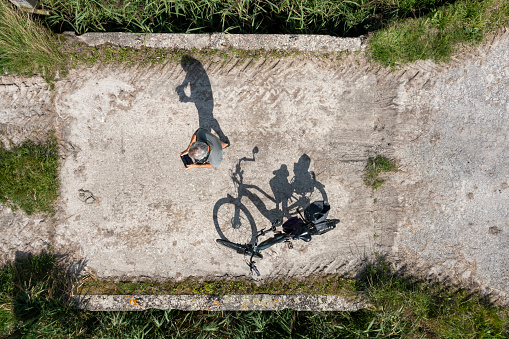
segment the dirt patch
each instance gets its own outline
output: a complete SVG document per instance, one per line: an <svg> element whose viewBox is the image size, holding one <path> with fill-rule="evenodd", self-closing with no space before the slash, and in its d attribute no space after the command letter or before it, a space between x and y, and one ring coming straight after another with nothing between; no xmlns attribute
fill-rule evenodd
<svg viewBox="0 0 509 339"><path fill-rule="evenodd" d="M15 145L19 145L28 139L38 142L45 140L49 131L56 127L58 116L53 107L50 87L42 78L36 77L0 76L0 140L5 147L10 147L11 143Z"/></svg>

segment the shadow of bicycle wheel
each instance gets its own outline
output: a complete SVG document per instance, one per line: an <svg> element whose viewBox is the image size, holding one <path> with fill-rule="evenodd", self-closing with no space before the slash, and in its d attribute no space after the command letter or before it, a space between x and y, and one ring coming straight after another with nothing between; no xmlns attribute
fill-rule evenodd
<svg viewBox="0 0 509 339"><path fill-rule="evenodd" d="M220 238L234 243L241 244L254 243L256 239L257 229L254 219L251 214L243 204L239 200L232 197L226 197L217 201L214 207L213 216L214 224Z"/></svg>

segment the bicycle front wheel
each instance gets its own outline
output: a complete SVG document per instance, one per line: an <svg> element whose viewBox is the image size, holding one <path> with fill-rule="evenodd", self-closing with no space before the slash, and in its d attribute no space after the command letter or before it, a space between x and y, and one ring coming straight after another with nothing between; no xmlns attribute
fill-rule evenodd
<svg viewBox="0 0 509 339"><path fill-rule="evenodd" d="M263 257L260 253L256 252L254 252L246 247L245 245L242 245L230 242L230 241L222 239L216 239L216 242L228 248L235 250L237 253L250 255L254 253L254 257L255 256L259 258L263 258Z"/></svg>

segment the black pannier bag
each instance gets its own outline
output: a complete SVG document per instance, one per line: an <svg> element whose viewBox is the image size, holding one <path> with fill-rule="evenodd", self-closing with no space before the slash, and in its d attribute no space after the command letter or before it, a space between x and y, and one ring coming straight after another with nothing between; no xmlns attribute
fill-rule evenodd
<svg viewBox="0 0 509 339"><path fill-rule="evenodd" d="M294 238L299 235L301 231L304 224L303 220L297 217L290 217L283 225L283 230L287 235L288 233L289 237Z"/></svg>

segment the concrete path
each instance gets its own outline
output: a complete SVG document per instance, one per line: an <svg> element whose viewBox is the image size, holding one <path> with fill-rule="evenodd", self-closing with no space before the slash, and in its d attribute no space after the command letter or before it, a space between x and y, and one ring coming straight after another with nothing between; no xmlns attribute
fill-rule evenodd
<svg viewBox="0 0 509 339"><path fill-rule="evenodd" d="M74 70L50 92L41 80L1 77L0 126L5 133L3 138L22 139L24 135L41 133L50 126L56 127L62 143L61 198L55 219L29 218L2 207L2 258L13 258L16 252L35 252L48 245L61 252L71 252L84 261L89 272L101 278L154 279L237 276L247 275L249 270L241 256L214 243L220 236L236 241L251 241L253 230L268 227L272 219L286 219L298 207L304 207L311 201L328 199L332 207L329 217L342 219L336 229L307 243L297 242L292 250L281 244L268 249L257 263L262 278L334 273L355 274L362 263L377 252L388 253L398 265L415 272L480 287L504 300L509 292L507 261L509 254L507 137L509 108L507 83L509 40L504 33L490 43L443 66L423 61L395 73L370 63L361 55L351 54L340 60L298 56L280 59L223 60L216 56L198 61L188 68L177 62L149 68L102 65ZM225 150L222 164L216 169L184 169L177 153L186 148L194 131L200 126L228 136L232 146ZM401 171L388 177L386 185L374 192L363 185L362 176L368 157L379 153L398 159ZM233 230L231 220L237 214L243 225Z"/></svg>

